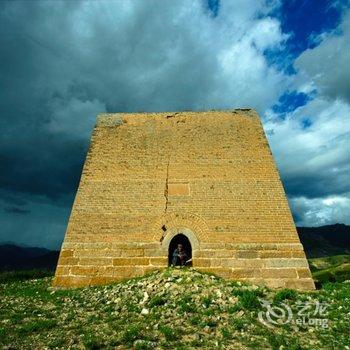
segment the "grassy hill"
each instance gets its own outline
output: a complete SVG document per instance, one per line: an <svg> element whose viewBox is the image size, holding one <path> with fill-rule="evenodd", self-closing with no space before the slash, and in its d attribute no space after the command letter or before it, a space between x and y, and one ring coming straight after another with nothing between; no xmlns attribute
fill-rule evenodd
<svg viewBox="0 0 350 350"><path fill-rule="evenodd" d="M350 226L342 224L336 224L332 225L328 225L317 227L297 227L298 234L307 256L309 258L326 257L326 256L350 254Z"/></svg>
<svg viewBox="0 0 350 350"><path fill-rule="evenodd" d="M335 256L309 259L309 263L314 279L320 282L342 282L346 280L350 280L350 255L337 255Z"/></svg>
<svg viewBox="0 0 350 350"><path fill-rule="evenodd" d="M321 290L313 292L299 292L292 290L275 291L265 288L224 280L212 275L204 274L192 269L168 269L142 277L107 286L84 288L72 290L50 290L51 277L47 277L28 280L16 280L14 273L5 275L0 281L0 349L42 349L46 348L69 349L214 349L350 349L350 340L348 336L350 305L350 283L332 283L324 284ZM323 317L328 323L328 328L308 324L314 316L309 309L303 325L297 323L298 313L305 302L314 307L318 302L329 304L327 312ZM262 300L282 309L273 309L278 317L273 318L274 323L268 323L266 308L261 305ZM286 313L289 307L293 311L293 319L284 325ZM259 312L265 323L259 322Z"/></svg>
<svg viewBox="0 0 350 350"><path fill-rule="evenodd" d="M10 270L29 269L43 269L54 270L57 264L58 259L59 255L59 251L53 251L48 249L35 247L30 247L20 246L10 243L12 244L4 244L0 245L0 271Z"/></svg>
<svg viewBox="0 0 350 350"><path fill-rule="evenodd" d="M338 349L350 349L349 329L350 303L350 226L338 224L314 228L298 228L299 235L307 255L313 276L321 287L318 291L305 293L289 290L274 291L269 289L225 280L190 269L170 269L139 278L107 286L84 288L73 290L50 290L52 272L57 263L58 252L40 248L20 247L10 244L0 245L0 270L10 270L27 269L23 271L0 271L0 349L206 349ZM317 319L327 321L328 328L307 324L316 318L309 313L319 303L328 303L328 314ZM297 315L303 303L308 303L311 308L306 318ZM292 320L283 325L284 316L289 307L293 315ZM271 303L273 313L266 313L266 306L260 305L263 301ZM276 323L259 321L259 313L264 321L268 320L267 315ZM28 270L35 268L46 270ZM301 318L302 324L297 323Z"/></svg>

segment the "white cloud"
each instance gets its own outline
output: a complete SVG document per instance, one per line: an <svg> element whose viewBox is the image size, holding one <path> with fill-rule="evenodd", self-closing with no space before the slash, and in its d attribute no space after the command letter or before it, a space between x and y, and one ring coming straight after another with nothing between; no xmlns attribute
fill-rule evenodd
<svg viewBox="0 0 350 350"><path fill-rule="evenodd" d="M350 57L350 11L348 10L343 19L341 24L335 32L331 33L326 36L322 35L322 42L316 47L302 53L296 61L295 64L301 75L304 75L304 79L311 80L317 85L320 93L333 99L337 98L341 98L350 103L350 71L349 67Z"/></svg>
<svg viewBox="0 0 350 350"><path fill-rule="evenodd" d="M303 197L296 197L290 200L290 204L298 220L296 224L299 225L315 226L331 224L336 222L339 223L350 224L350 193L346 196L332 196L324 198L318 198L310 199Z"/></svg>
<svg viewBox="0 0 350 350"><path fill-rule="evenodd" d="M283 44L286 37L281 31L279 21L268 18L257 20L250 20L250 25L241 37L238 36L234 42L226 48L224 47L217 53L221 67L219 75L221 78L221 89L219 105L229 108L236 107L253 107L257 109L261 112L273 104L290 82L290 78L279 72L273 67L269 66L263 53L265 49L273 47L277 48Z"/></svg>
<svg viewBox="0 0 350 350"><path fill-rule="evenodd" d="M271 113L268 121L264 125L266 131L273 130L269 137L272 150L284 176L302 175L308 172L316 174L320 171L325 168L329 169L338 164L346 165L350 160L350 154L348 151L350 148L350 124L347 119L350 114L350 106L342 101L338 100L330 101L318 97L304 106L299 108L287 115L285 120L280 120L278 117L272 118ZM306 129L303 125L303 121L306 117L311 120L312 125Z"/></svg>
<svg viewBox="0 0 350 350"><path fill-rule="evenodd" d="M25 24L25 13L21 13L24 24L25 35L37 44L33 48L37 56L37 61L42 67L42 78L38 82L42 89L66 92L72 84L84 86L89 92L89 99L97 99L114 110L165 110L239 107L243 105L255 107L262 112L272 104L285 87L285 77L267 63L262 51L268 48L279 47L285 40L278 20L260 16L267 13L276 6L276 2L241 0L234 7L230 1L222 2L218 17L213 19L205 8L204 1L163 1L111 1L82 3L71 7L68 16L66 3L56 3L51 15L43 3L40 8L45 14L46 20Z"/></svg>
<svg viewBox="0 0 350 350"><path fill-rule="evenodd" d="M105 112L105 105L99 101L95 99L91 101L82 101L74 97L68 100L60 98L53 98L52 105L53 112L48 126L48 130L53 133L63 133L67 136L75 138L79 137L83 139L90 139L91 130L95 124L97 114Z"/></svg>
<svg viewBox="0 0 350 350"><path fill-rule="evenodd" d="M267 17L268 18L261 19L256 22L247 34L247 36L250 40L260 52L262 52L267 49L273 47L278 47L282 42L288 38L288 35L282 33L281 31L280 22L275 19Z"/></svg>
<svg viewBox="0 0 350 350"><path fill-rule="evenodd" d="M271 147L285 183L289 196L289 201L294 212L299 220L298 224L308 226L340 222L349 223L350 211L350 81L350 71L348 62L350 62L350 11L348 11L338 29L331 34L324 35L320 45L301 54L295 63L298 73L294 80L294 86L298 91L307 93L317 89L317 95L312 101L290 113L282 120L270 110L265 115L265 129L268 135ZM302 123L307 119L311 124L308 128Z"/></svg>

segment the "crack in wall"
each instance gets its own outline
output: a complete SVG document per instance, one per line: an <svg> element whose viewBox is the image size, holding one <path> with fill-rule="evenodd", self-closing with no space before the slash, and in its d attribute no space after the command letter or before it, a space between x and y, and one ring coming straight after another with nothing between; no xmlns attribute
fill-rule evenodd
<svg viewBox="0 0 350 350"><path fill-rule="evenodd" d="M168 206L168 186L169 174L170 158L170 156L167 164L166 180L165 183L165 189L164 193L165 201L165 207L164 214L166 214Z"/></svg>
<svg viewBox="0 0 350 350"><path fill-rule="evenodd" d="M179 112L177 112L170 115L167 115L166 118L169 119L167 118L172 118L179 114Z"/></svg>

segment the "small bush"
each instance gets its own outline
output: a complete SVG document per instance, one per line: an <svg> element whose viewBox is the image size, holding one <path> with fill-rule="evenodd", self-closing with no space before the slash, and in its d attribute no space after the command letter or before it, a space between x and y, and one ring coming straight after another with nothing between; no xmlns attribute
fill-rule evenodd
<svg viewBox="0 0 350 350"><path fill-rule="evenodd" d="M203 305L207 308L211 305L213 300L212 296L208 296L204 297L202 301Z"/></svg>
<svg viewBox="0 0 350 350"><path fill-rule="evenodd" d="M133 325L124 331L124 332L122 336L122 340L127 343L131 343L136 340L141 332L141 327L138 325Z"/></svg>
<svg viewBox="0 0 350 350"><path fill-rule="evenodd" d="M244 308L248 310L260 309L260 304L257 293L255 291L245 290L247 291L243 291L239 298L239 302L242 306Z"/></svg>
<svg viewBox="0 0 350 350"><path fill-rule="evenodd" d="M155 296L150 300L149 305L151 307L160 306L165 304L166 303L166 299L161 296Z"/></svg>
<svg viewBox="0 0 350 350"><path fill-rule="evenodd" d="M217 310L213 308L208 308L210 309L204 309L203 314L204 315L208 316L212 316L216 314L217 312Z"/></svg>
<svg viewBox="0 0 350 350"><path fill-rule="evenodd" d="M248 289L244 289L241 287L237 288L233 288L231 292L232 295L234 296L238 296L238 297L243 295L244 294L248 292L253 293L258 297L263 297L264 295L264 294L263 290L259 289L250 290Z"/></svg>
<svg viewBox="0 0 350 350"><path fill-rule="evenodd" d="M222 328L221 331L223 338L228 339L232 336L231 335L230 331L226 328Z"/></svg>
<svg viewBox="0 0 350 350"><path fill-rule="evenodd" d="M159 329L160 331L164 336L167 341L171 341L175 340L176 336L177 335L175 330L174 329L167 326L160 326Z"/></svg>
<svg viewBox="0 0 350 350"><path fill-rule="evenodd" d="M212 328L216 327L218 323L216 320L210 319L206 322L207 326L208 326Z"/></svg>
<svg viewBox="0 0 350 350"><path fill-rule="evenodd" d="M301 350L302 348L297 338L289 338L284 334L274 334L268 336L268 341L270 344L273 350L285 349L292 350Z"/></svg>
<svg viewBox="0 0 350 350"><path fill-rule="evenodd" d="M192 299L191 295L184 295L177 303L177 304L182 312L188 312L190 313L195 312L197 311L197 307L195 303L192 300Z"/></svg>
<svg viewBox="0 0 350 350"><path fill-rule="evenodd" d="M179 305L180 309L182 312L193 313L197 311L197 308L195 304L194 303L190 303L180 302Z"/></svg>
<svg viewBox="0 0 350 350"><path fill-rule="evenodd" d="M194 325L198 325L200 322L200 318L197 316L192 316L194 317L190 317L189 320L190 324Z"/></svg>
<svg viewBox="0 0 350 350"><path fill-rule="evenodd" d="M152 342L144 340L139 339L134 342L134 346L135 350L146 350L153 349L154 347L152 343Z"/></svg>
<svg viewBox="0 0 350 350"><path fill-rule="evenodd" d="M232 293L233 296L241 296L244 292L244 290L240 288L234 288L231 293Z"/></svg>
<svg viewBox="0 0 350 350"><path fill-rule="evenodd" d="M139 313L140 312L140 308L139 305L135 304L131 302L126 302L125 304L126 308L128 311L129 312ZM108 310L112 311L113 310L113 306L106 307L104 311L110 311Z"/></svg>
<svg viewBox="0 0 350 350"><path fill-rule="evenodd" d="M284 289L277 292L274 297L274 301L276 302L280 302L287 299L290 300L296 300L298 295L296 291L291 289Z"/></svg>
<svg viewBox="0 0 350 350"><path fill-rule="evenodd" d="M244 329L246 322L244 319L240 318L236 318L232 320L232 325L233 325L235 329L240 330Z"/></svg>
<svg viewBox="0 0 350 350"><path fill-rule="evenodd" d="M228 313L233 314L236 312L241 310L242 309L242 305L241 305L238 303L237 303L233 305L228 308Z"/></svg>
<svg viewBox="0 0 350 350"><path fill-rule="evenodd" d="M23 334L44 331L49 330L53 328L58 324L55 320L50 319L46 320L44 319L42 320L37 320L23 325L19 330L19 332Z"/></svg>
<svg viewBox="0 0 350 350"><path fill-rule="evenodd" d="M85 349L90 350L97 350L103 348L103 344L94 334L90 333L86 333L83 337L83 341Z"/></svg>

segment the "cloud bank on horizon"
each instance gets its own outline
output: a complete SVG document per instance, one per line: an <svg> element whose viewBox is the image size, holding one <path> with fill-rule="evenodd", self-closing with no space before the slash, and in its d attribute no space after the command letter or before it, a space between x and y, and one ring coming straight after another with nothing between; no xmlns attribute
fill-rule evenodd
<svg viewBox="0 0 350 350"><path fill-rule="evenodd" d="M222 1L214 0L180 1L164 0L132 1L4 1L0 3L0 83L0 213L1 229L0 240L57 248L62 241L96 114L103 112L161 111L217 109L248 107L258 109L288 196L297 225L314 226L339 222L350 224L350 35L350 5L348 0L311 0L307 1L251 0Z"/></svg>

